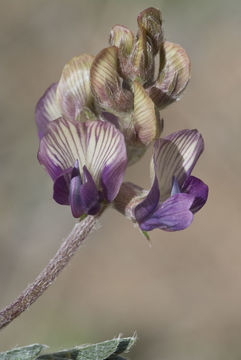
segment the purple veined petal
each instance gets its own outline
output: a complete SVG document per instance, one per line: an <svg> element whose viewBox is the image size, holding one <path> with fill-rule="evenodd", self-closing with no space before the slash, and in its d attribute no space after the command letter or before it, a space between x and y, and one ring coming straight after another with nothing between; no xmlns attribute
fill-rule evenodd
<svg viewBox="0 0 241 360"><path fill-rule="evenodd" d="M83 171L83 181L81 181L80 175L73 177L70 182L69 199L73 216L77 218L83 214L96 215L100 209L99 194L95 183L93 179L85 165Z"/></svg>
<svg viewBox="0 0 241 360"><path fill-rule="evenodd" d="M180 193L170 197L160 205L152 215L143 222L138 224L143 231L150 231L157 228L167 231L175 231L182 230L188 227L191 223L193 219L193 214L190 209L194 200L193 196L188 194Z"/></svg>
<svg viewBox="0 0 241 360"><path fill-rule="evenodd" d="M48 128L48 133L41 139L38 155L39 162L44 165L49 174L54 180L66 170L73 167L77 159L78 160L80 172L82 176L82 168L86 165L98 188L102 183L106 186L107 199L113 199L117 194L123 178L125 168L127 164L127 157L125 143L123 135L114 126L107 122L98 121L86 122L69 121L62 118L51 122ZM105 168L104 176L101 175Z"/></svg>
<svg viewBox="0 0 241 360"><path fill-rule="evenodd" d="M75 120L80 113L84 107L90 107L93 101L93 97L90 88L90 68L94 57L87 54L83 54L79 56L72 58L65 66L58 84L56 92L57 100L60 107L63 115L66 119L71 120Z"/></svg>
<svg viewBox="0 0 241 360"><path fill-rule="evenodd" d="M107 122L91 122L88 129L89 140L87 146L87 166L97 184L102 184L104 192L107 201L112 201L118 194L123 178L125 169L127 165L127 156L124 138L121 132L117 130L115 126Z"/></svg>
<svg viewBox="0 0 241 360"><path fill-rule="evenodd" d="M56 93L57 83L53 83L45 92L38 102L36 106L35 113L35 118L38 130L38 135L40 139L42 138L46 131L48 126L49 122L58 118L61 117L61 111L57 103L56 98Z"/></svg>
<svg viewBox="0 0 241 360"><path fill-rule="evenodd" d="M157 207L159 202L160 197L160 193L157 176L156 178L155 176L153 184L150 191L149 192L146 197L142 202L137 205L134 211L135 217L137 222L140 223L144 222L145 220L146 219L150 217Z"/></svg>
<svg viewBox="0 0 241 360"><path fill-rule="evenodd" d="M56 202L62 205L69 205L69 187L71 179L72 168L68 169L64 172L54 181L53 192L53 197Z"/></svg>
<svg viewBox="0 0 241 360"><path fill-rule="evenodd" d="M173 177L175 176L178 183L181 188L185 180L190 174L204 148L204 143L201 134L196 130L183 130L172 134L163 139L156 140L154 145L153 164L154 170L159 182L160 196L161 201L163 201L169 197L171 193Z"/></svg>
<svg viewBox="0 0 241 360"><path fill-rule="evenodd" d="M106 127L105 142L105 146L101 149L94 151L101 152L102 157L106 158L104 167L101 173L101 183L106 200L110 202L114 200L118 193L124 176L124 172L127 165L127 157L126 148L123 135L112 125ZM97 177L96 171L100 166L100 158L96 158L93 162L92 168ZM101 135L99 131L99 139Z"/></svg>
<svg viewBox="0 0 241 360"><path fill-rule="evenodd" d="M125 168L127 164L127 157L125 143L122 133L115 128L115 126L107 122L102 122L92 122L88 124L87 134L86 155L86 164L96 183L104 182L106 186L115 189L115 194L109 195L109 198L116 196L123 178ZM105 177L101 175L105 168ZM115 184L111 184L113 176Z"/></svg>
<svg viewBox="0 0 241 360"><path fill-rule="evenodd" d="M208 186L199 179L193 176L189 176L184 183L182 188L182 192L185 193L192 195L195 197L194 201L190 209L193 213L195 213L201 209L203 207L207 200L209 191Z"/></svg>
<svg viewBox="0 0 241 360"><path fill-rule="evenodd" d="M40 163L44 166L51 177L54 181L60 176L67 170L73 167L76 160L76 148L74 154L70 149L75 147L71 136L70 127L75 128L73 124L62 118L58 119L53 121L48 124L47 131L40 141L38 153L38 159Z"/></svg>

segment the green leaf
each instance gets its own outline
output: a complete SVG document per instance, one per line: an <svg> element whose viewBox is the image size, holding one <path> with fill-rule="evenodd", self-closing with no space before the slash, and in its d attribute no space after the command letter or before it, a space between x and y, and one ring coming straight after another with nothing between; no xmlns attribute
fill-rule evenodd
<svg viewBox="0 0 241 360"><path fill-rule="evenodd" d="M6 352L1 352L0 355L0 360L35 360L37 356L41 353L42 350L46 348L47 347L45 345L35 344L28 346L17 348L12 349Z"/></svg>
<svg viewBox="0 0 241 360"><path fill-rule="evenodd" d="M145 238L149 241L150 241L150 237L147 231L142 231L143 234Z"/></svg>
<svg viewBox="0 0 241 360"><path fill-rule="evenodd" d="M118 359L118 355L124 352L127 352L134 343L135 341L135 337L130 337L128 338L117 338L107 341L99 343L92 345L86 345L78 347L69 350L65 350L56 353L39 356L37 360L58 360L62 359L85 360L105 360L109 359L116 360Z"/></svg>
<svg viewBox="0 0 241 360"><path fill-rule="evenodd" d="M2 353L0 353L0 360L62 360L66 359L75 360L123 360L125 359L118 355L130 351L128 350L132 347L136 340L136 336L132 336L134 337L122 338L118 337L111 340L106 341L92 345L86 345L80 346L70 349L63 350L58 352L48 354L40 355L41 351L47 347L44 345L40 345L36 344L24 347L12 349L12 350Z"/></svg>

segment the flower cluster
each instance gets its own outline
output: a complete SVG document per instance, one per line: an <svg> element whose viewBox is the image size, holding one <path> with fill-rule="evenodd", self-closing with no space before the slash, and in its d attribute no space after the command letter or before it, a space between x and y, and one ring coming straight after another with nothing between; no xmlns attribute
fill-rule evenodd
<svg viewBox="0 0 241 360"><path fill-rule="evenodd" d="M99 215L108 204L112 203L116 209L126 215L145 232L157 228L169 231L181 230L189 226L195 213L206 203L209 188L199 179L190 175L204 147L203 140L198 130L183 130L160 139L164 124L160 116L160 110L178 99L188 83L190 76L190 61L185 51L179 45L165 41L163 35L161 14L158 9L148 8L139 14L137 19L138 29L136 36L125 26L115 25L110 32L109 46L95 56L83 54L70 60L65 66L59 81L48 88L37 104L35 115L40 142L38 158L53 180L53 197L59 204L70 205L73 216L78 219L84 215ZM153 157L151 163L152 188L148 191L132 183L123 183L123 178L126 167L138 161L150 145L153 145Z"/></svg>

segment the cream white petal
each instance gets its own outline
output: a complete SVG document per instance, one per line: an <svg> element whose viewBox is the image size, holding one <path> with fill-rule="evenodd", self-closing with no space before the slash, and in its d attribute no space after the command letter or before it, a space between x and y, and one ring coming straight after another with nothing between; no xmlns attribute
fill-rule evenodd
<svg viewBox="0 0 241 360"><path fill-rule="evenodd" d="M76 119L84 107L90 107L92 103L93 99L90 88L90 68L94 57L87 54L83 54L79 56L72 58L65 66L62 73L57 89L57 100L62 111L63 116L67 119L72 120L76 120Z"/></svg>

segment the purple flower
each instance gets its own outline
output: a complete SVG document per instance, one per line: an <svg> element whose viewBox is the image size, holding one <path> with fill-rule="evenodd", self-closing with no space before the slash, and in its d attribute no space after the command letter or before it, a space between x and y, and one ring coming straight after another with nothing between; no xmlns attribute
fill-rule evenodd
<svg viewBox="0 0 241 360"><path fill-rule="evenodd" d="M100 211L102 204L112 202L118 193L123 179L124 172L127 162L126 148L123 136L114 126L107 122L96 121L78 122L60 118L50 122L45 133L40 142L38 157L40 163L44 166L54 182L54 198L57 203L64 205L70 205L73 216L77 218L85 214L95 215Z"/></svg>
<svg viewBox="0 0 241 360"><path fill-rule="evenodd" d="M99 121L94 112L94 101L90 89L89 74L93 57L84 53L78 57L74 57L64 68L59 82L51 85L46 91L37 104L35 114L36 121L40 143L38 158L41 164L43 164L54 182L54 191L53 196L56 202L63 205L70 205L73 216L77 218L85 214L95 215L100 211L103 204L113 201L119 191L127 161L126 148L123 134L113 125L107 121Z"/></svg>
<svg viewBox="0 0 241 360"><path fill-rule="evenodd" d="M202 208L206 201L208 196L208 187L199 179L190 175L193 169L204 148L203 138L197 130L183 130L172 134L163 139L156 140L154 147L154 152L151 166L153 179L153 183L149 192L139 188L130 183L124 183L116 202L118 207L123 210L123 198L128 204L124 212L134 221L138 223L141 230L148 231L158 228L168 231L173 231L182 230L188 227L191 223L193 219L193 214Z"/></svg>
<svg viewBox="0 0 241 360"><path fill-rule="evenodd" d="M128 215L144 232L159 228L169 231L181 230L190 225L194 214L206 203L209 188L200 180L191 176L191 172L204 147L201 135L195 130L182 130L163 139L159 139L163 126L159 111L179 98L190 80L190 61L184 49L179 45L165 41L163 37L161 12L157 9L149 8L141 12L137 17L138 30L136 38L128 28L118 25L113 27L110 34L110 46L102 50L95 57L85 54L72 58L64 67L59 81L48 88L37 104L35 114L40 142L38 157L54 181L54 198L59 204L70 205L73 216L77 218L85 214L97 215L105 204L115 200L115 206ZM131 183L122 183L125 168L140 159L147 149L154 141L154 153L152 163L153 183L149 192ZM159 69L155 69L157 57L159 57Z"/></svg>

